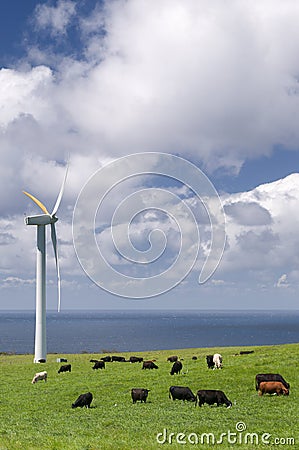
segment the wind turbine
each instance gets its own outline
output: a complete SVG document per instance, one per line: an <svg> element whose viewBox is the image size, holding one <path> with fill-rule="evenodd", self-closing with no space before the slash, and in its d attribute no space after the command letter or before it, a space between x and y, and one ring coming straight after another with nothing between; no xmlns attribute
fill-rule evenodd
<svg viewBox="0 0 299 450"><path fill-rule="evenodd" d="M51 214L48 211L44 204L31 194L25 191L22 192L31 199L40 207L44 214L25 217L25 225L37 225L37 248L36 271L36 310L35 333L35 349L34 362L37 363L46 361L47 352L46 347L46 244L46 228L45 230L46 225L51 225L51 238L53 246L56 265L58 285L58 313L60 310L60 276L58 254L55 224L58 219L56 215L62 199L67 175L68 167L67 166L64 178L55 205Z"/></svg>

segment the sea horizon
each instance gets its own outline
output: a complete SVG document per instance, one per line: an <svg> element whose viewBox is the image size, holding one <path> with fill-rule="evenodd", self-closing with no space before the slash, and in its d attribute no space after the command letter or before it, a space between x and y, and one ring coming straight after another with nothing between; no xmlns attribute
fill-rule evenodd
<svg viewBox="0 0 299 450"><path fill-rule="evenodd" d="M200 310L196 309L188 310L161 310L153 309L141 310L131 309L117 310L111 309L100 310L79 310L47 311L47 352L55 354L133 352L188 348L267 345L294 343L299 342L299 310ZM33 354L34 348L35 310L0 310L0 353Z"/></svg>

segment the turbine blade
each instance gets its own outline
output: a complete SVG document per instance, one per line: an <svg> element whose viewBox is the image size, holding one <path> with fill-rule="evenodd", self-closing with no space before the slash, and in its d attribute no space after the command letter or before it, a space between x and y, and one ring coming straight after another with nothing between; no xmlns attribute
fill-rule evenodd
<svg viewBox="0 0 299 450"><path fill-rule="evenodd" d="M69 164L68 162L67 165L63 181L61 186L60 191L58 196L54 207L52 212L51 216L55 216L55 214L56 214L61 202L65 186L65 184L67 176Z"/></svg>
<svg viewBox="0 0 299 450"><path fill-rule="evenodd" d="M59 265L58 252L57 241L55 225L54 223L51 223L51 238L53 246L55 259L57 273L58 293L58 312L60 312L60 303L61 298L60 293L60 272Z"/></svg>
<svg viewBox="0 0 299 450"><path fill-rule="evenodd" d="M22 192L26 195L38 205L42 210L45 214L50 215L47 209L43 203L41 202L35 197L29 193L25 191Z"/></svg>

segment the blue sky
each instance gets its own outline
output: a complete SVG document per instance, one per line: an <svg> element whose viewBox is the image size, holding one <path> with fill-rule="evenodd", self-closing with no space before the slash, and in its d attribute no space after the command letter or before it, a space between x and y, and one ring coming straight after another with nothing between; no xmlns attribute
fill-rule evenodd
<svg viewBox="0 0 299 450"><path fill-rule="evenodd" d="M0 116L1 162L0 238L1 254L0 273L1 309L34 309L35 283L35 230L24 225L24 214L39 214L37 207L21 193L25 188L52 209L64 175L66 160L70 161L69 174L57 224L62 283L62 309L93 308L112 308L296 309L299 283L298 233L299 217L299 99L298 94L299 6L296 1L234 1L228 10L223 2L167 0L156 3L143 0L113 1L81 0L39 1L35 0L0 2ZM135 277L139 269L146 278L153 273L153 264L136 264L122 258L109 234L113 213L123 201L133 201L145 209L133 219L128 240L125 213L131 206L123 209L114 228L120 248L126 253L132 242L143 252L150 247L149 236L156 236L153 245L162 246L168 234L168 244L161 258L155 259L155 271L163 271L177 259L180 227L188 232L181 266L190 264L194 238L182 201L193 212L200 235L199 252L195 263L185 279L172 289L153 298L135 300L122 298L107 292L92 282L83 270L75 254L72 232L73 212L81 190L97 170L102 170L90 195L96 196L112 177L105 165L139 152L155 152L156 158L152 165L130 165L135 171L168 172L162 154L175 155L192 163L206 175L218 192L226 223L226 242L223 255L221 238L213 247L220 259L211 261L217 269L203 285L198 284L198 276L211 250L211 226L194 192L174 179L141 175L126 180L126 167L117 171L121 181L96 214L96 240L109 265L129 277ZM56 280L53 253L48 235L48 308L56 307ZM155 197L149 187L156 189L156 193L167 187L169 194L163 192L154 209L151 202ZM175 281L180 278L182 268L178 266L167 275ZM132 197L137 190L142 190L142 197ZM96 266L97 261L89 261L91 267ZM160 234L150 234L159 228Z"/></svg>

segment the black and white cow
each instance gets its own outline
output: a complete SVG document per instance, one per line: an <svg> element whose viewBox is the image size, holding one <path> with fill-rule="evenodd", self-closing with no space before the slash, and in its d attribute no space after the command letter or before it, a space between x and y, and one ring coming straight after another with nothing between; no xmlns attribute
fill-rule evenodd
<svg viewBox="0 0 299 450"><path fill-rule="evenodd" d="M76 401L72 404L72 408L83 407L90 408L90 405L92 401L93 397L92 393L88 392L89 393L82 394L78 397Z"/></svg>
<svg viewBox="0 0 299 450"><path fill-rule="evenodd" d="M218 353L217 353L213 355L207 355L206 358L207 364L209 369L218 369L222 368L222 356Z"/></svg>
<svg viewBox="0 0 299 450"><path fill-rule="evenodd" d="M217 390L198 390L197 394L198 402L198 403L200 407L205 403L211 405L215 403L219 406L223 404L225 404L228 408L232 406L232 402L227 398L223 391Z"/></svg>
<svg viewBox="0 0 299 450"><path fill-rule="evenodd" d="M177 400L176 399L185 401L185 400L194 402L196 401L196 397L193 393L189 387L177 386L171 386L169 389L169 398L172 398L173 400Z"/></svg>
<svg viewBox="0 0 299 450"><path fill-rule="evenodd" d="M131 396L134 404L136 401L146 402L149 390L148 389L140 388L132 388L131 392Z"/></svg>

